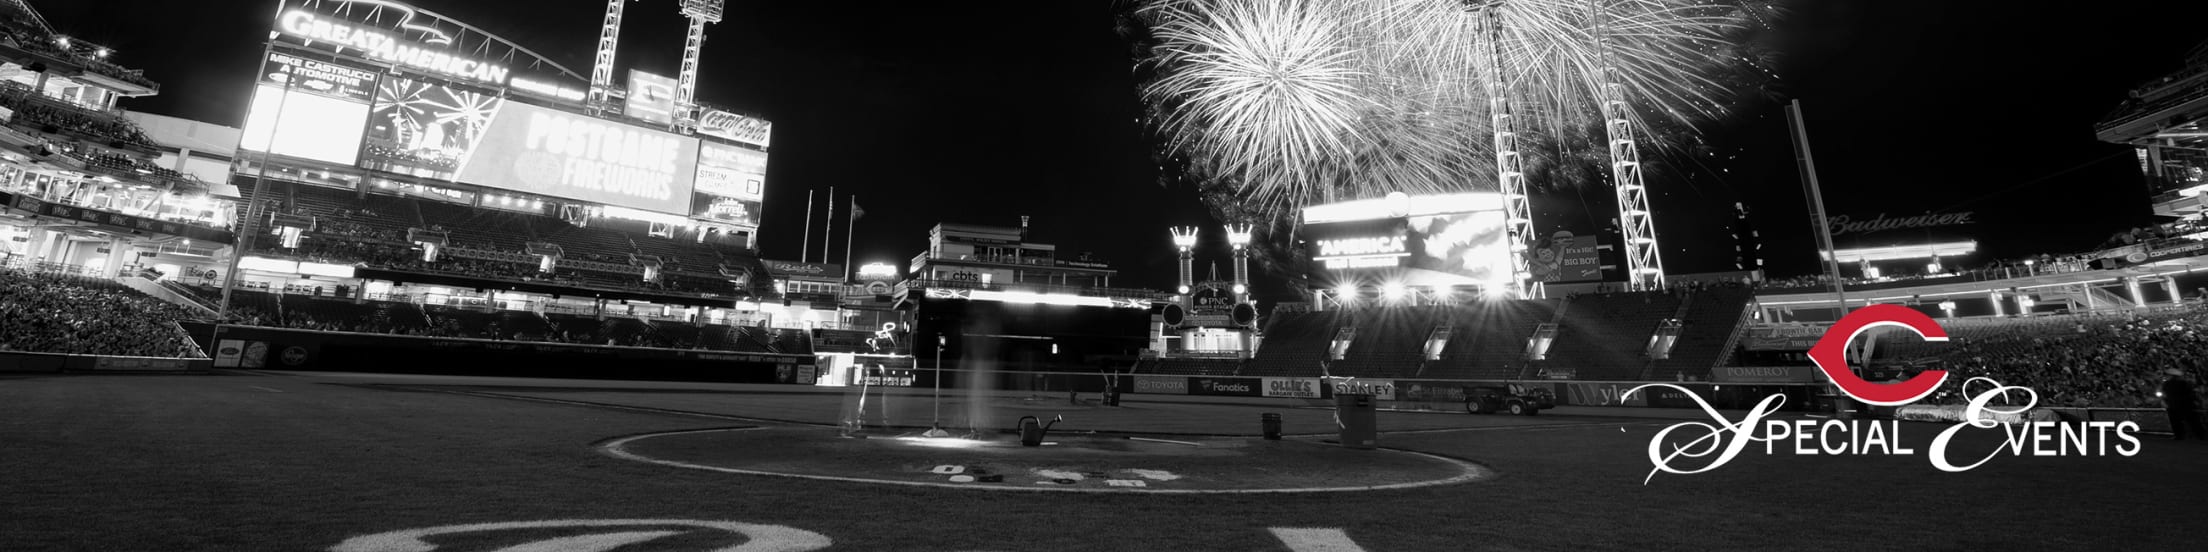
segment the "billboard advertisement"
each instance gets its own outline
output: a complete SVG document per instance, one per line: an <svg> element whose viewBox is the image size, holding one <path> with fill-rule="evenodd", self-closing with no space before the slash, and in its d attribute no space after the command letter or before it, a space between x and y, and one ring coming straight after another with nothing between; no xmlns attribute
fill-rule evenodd
<svg viewBox="0 0 2208 552"><path fill-rule="evenodd" d="M241 136L241 146L247 149L344 165L355 164L362 138L357 131L367 123L371 99L378 75L375 71L346 64L309 59L282 52L273 52L264 62Z"/></svg>
<svg viewBox="0 0 2208 552"><path fill-rule="evenodd" d="M839 283L844 281L844 271L841 265L777 260L761 260L773 277L810 281L835 282Z"/></svg>
<svg viewBox="0 0 2208 552"><path fill-rule="evenodd" d="M1239 396L1253 397L1262 396L1263 380L1259 378L1194 378L1189 388L1189 393L1194 395Z"/></svg>
<svg viewBox="0 0 2208 552"><path fill-rule="evenodd" d="M720 223L757 227L763 206L763 194L767 157L765 152L711 142L701 142L699 151L694 189L689 214L694 218Z"/></svg>
<svg viewBox="0 0 2208 552"><path fill-rule="evenodd" d="M698 157L695 191L702 194L755 201L762 200L768 157L765 152L710 142L703 142Z"/></svg>
<svg viewBox="0 0 2208 552"><path fill-rule="evenodd" d="M447 180L458 179L461 167L505 102L496 96L404 78L386 78L378 86L360 163L361 168Z"/></svg>
<svg viewBox="0 0 2208 552"><path fill-rule="evenodd" d="M464 155L458 180L465 183L568 198L647 211L681 215L689 213L694 171L686 170L697 162L697 140L678 135L525 104L508 102L497 110L471 154Z"/></svg>
<svg viewBox="0 0 2208 552"><path fill-rule="evenodd" d="M1300 378L1266 377L1263 380L1263 388L1262 395L1266 397L1287 398L1310 398L1314 399L1322 397L1322 386L1320 378Z"/></svg>
<svg viewBox="0 0 2208 552"><path fill-rule="evenodd" d="M1604 280L1600 252L1608 247L1593 236L1579 237L1568 231L1560 231L1527 252L1528 269L1534 281L1545 283L1599 281Z"/></svg>
<svg viewBox="0 0 2208 552"><path fill-rule="evenodd" d="M707 109L700 112L698 133L765 148L770 147L771 135L771 123L767 120L714 109Z"/></svg>
<svg viewBox="0 0 2208 552"><path fill-rule="evenodd" d="M674 79L667 77L635 70L630 70L628 89L624 111L626 115L661 125L667 125L672 123L675 111L675 104L674 100L677 83Z"/></svg>

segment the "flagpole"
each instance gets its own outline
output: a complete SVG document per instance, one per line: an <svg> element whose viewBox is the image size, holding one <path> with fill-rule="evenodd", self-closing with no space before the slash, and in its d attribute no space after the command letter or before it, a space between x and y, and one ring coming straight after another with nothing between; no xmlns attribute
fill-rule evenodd
<svg viewBox="0 0 2208 552"><path fill-rule="evenodd" d="M831 185L826 203L828 211L823 223L824 232L822 262L825 263L829 258L830 250L832 243L832 222L834 214L833 203L833 197L834 189Z"/></svg>
<svg viewBox="0 0 2208 552"><path fill-rule="evenodd" d="M852 264L852 246L855 233L855 219L858 212L855 202L855 194L849 198L850 207L847 211L847 234L846 261L844 265L846 272L846 282L851 281Z"/></svg>
<svg viewBox="0 0 2208 552"><path fill-rule="evenodd" d="M801 262L809 262L810 232L810 223L812 216L812 211L814 204L814 190L808 189L808 205L805 223L804 224L804 241L801 247Z"/></svg>

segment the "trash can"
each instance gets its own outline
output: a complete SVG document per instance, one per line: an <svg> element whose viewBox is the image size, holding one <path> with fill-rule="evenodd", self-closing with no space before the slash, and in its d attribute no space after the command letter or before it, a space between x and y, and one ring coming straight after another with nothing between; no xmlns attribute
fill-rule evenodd
<svg viewBox="0 0 2208 552"><path fill-rule="evenodd" d="M1373 449L1377 447L1376 412L1376 402L1371 394L1336 394L1337 411L1336 416L1340 428L1339 439L1341 445L1348 448L1361 449Z"/></svg>
<svg viewBox="0 0 2208 552"><path fill-rule="evenodd" d="M1282 419L1280 414L1276 413L1261 413L1261 428L1263 440L1280 440L1282 431Z"/></svg>

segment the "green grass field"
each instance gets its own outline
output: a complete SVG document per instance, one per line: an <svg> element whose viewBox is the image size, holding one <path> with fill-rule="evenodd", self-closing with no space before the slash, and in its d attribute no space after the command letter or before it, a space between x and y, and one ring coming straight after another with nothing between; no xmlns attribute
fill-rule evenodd
<svg viewBox="0 0 2208 552"><path fill-rule="evenodd" d="M0 551L389 550L404 538L361 539L388 532L456 525L559 520L533 527L491 528L423 537L424 549L444 552L514 550L804 550L794 543L816 536L832 550L1005 551L1132 550L1292 550L1271 528L1335 528L1364 550L2190 550L2203 548L2198 504L2207 492L2208 445L2148 438L2138 456L2000 457L1973 472L1943 474L1922 457L1765 456L1759 446L1711 474L1659 475L1646 485L1648 441L1667 420L1547 414L1522 418L1452 414L1382 414L1383 437L1383 445L1473 460L1493 470L1495 477L1467 484L1390 491L1261 495L1158 495L995 492L801 480L681 469L614 458L594 446L621 435L764 424L756 419L832 424L846 397L761 386L352 375L231 373L208 376L0 376ZM1332 424L1329 411L1273 406L1148 401L1131 395L1125 408L1027 405L1036 412L1065 411L1071 427L1121 431L1163 427L1167 433L1255 433L1258 412L1286 412L1292 439L1316 440ZM756 543L726 531L669 523L585 523L575 520L688 520L750 524ZM1921 451L1944 424L1904 424L1904 440ZM1998 439L1973 432L1956 450L1992 451Z"/></svg>

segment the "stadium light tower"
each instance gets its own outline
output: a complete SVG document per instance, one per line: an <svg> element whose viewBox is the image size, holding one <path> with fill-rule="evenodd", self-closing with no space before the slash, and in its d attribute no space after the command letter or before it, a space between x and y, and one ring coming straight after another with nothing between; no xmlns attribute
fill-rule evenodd
<svg viewBox="0 0 2208 552"><path fill-rule="evenodd" d="M1173 238L1173 242L1178 249L1179 265L1179 277L1176 292L1181 295L1185 296L1192 292L1193 276L1193 249L1197 243L1198 227L1174 227L1170 229Z"/></svg>
<svg viewBox="0 0 2208 552"><path fill-rule="evenodd" d="M594 109L603 109L610 104L616 53L625 3L636 0L607 0L607 6L595 55L588 100L588 105Z"/></svg>
<svg viewBox="0 0 2208 552"><path fill-rule="evenodd" d="M1514 118L1502 67L1501 42L1503 36L1500 9L1504 0L1466 0L1466 6L1483 17L1490 40L1484 58L1488 75L1486 80L1493 143L1496 160L1495 170L1503 200L1511 266L1511 281L1525 297L1541 297L1541 284L1532 280L1527 256L1536 238L1521 156L1518 149Z"/></svg>
<svg viewBox="0 0 2208 552"><path fill-rule="evenodd" d="M1249 292L1248 247L1252 239L1253 227L1245 222L1244 224L1227 225L1228 238L1233 248L1234 291L1237 303L1245 303Z"/></svg>
<svg viewBox="0 0 2208 552"><path fill-rule="evenodd" d="M699 70L698 63L704 39L705 25L722 20L724 4L723 0L682 0L681 13L688 18L690 23L686 35L685 44L678 76L678 84L675 100L677 109L681 112L678 118L685 127L695 124L697 114L695 94Z"/></svg>
<svg viewBox="0 0 2208 552"><path fill-rule="evenodd" d="M1601 82L1597 90L1599 103L1606 126L1621 228L1625 244L1629 286L1640 290L1663 289L1664 272L1639 158L1624 85L1618 74L1621 68L1613 62L1609 46L1610 24L1606 10L1597 2L1595 38L1602 63L1600 69Z"/></svg>

